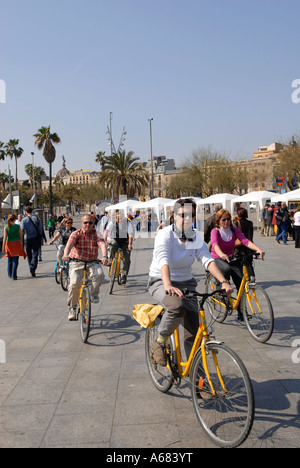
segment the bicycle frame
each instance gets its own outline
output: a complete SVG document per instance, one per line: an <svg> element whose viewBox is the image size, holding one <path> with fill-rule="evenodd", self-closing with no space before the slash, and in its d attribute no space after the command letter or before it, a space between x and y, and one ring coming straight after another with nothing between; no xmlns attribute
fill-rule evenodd
<svg viewBox="0 0 300 468"><path fill-rule="evenodd" d="M83 272L83 276L80 289L79 299L80 313L82 313L83 307L82 300L83 302L83 289L87 287L88 287L88 280L87 271L86 264Z"/></svg>
<svg viewBox="0 0 300 468"><path fill-rule="evenodd" d="M121 260L124 263L122 251L121 250L117 252L116 253L114 259L115 260L117 256L117 266L115 274L115 277L118 277L120 272L120 270ZM112 261L110 268L110 277L112 273L112 269L113 267L114 261Z"/></svg>
<svg viewBox="0 0 300 468"><path fill-rule="evenodd" d="M246 265L243 265L243 276L241 284L239 289L238 294L236 299L233 299L230 295L229 298L228 297L232 310L237 310L238 307L242 298L242 296L245 289L247 296L249 293L248 282L249 284L250 280L248 272ZM226 307L226 305L217 298L213 297L213 300L217 303L221 304L222 306ZM253 309L251 305L252 312L254 314Z"/></svg>
<svg viewBox="0 0 300 468"><path fill-rule="evenodd" d="M213 396L217 394L213 386L212 379L210 378L210 374L207 363L206 352L206 345L209 340L209 333L206 320L205 312L202 307L199 312L200 316L200 325L194 341L190 355L187 361L183 363L182 359L179 335L179 331L177 328L174 332L175 349L179 374L180 378L188 377L189 376L193 360L198 349L201 347L201 351L203 362L204 369L210 385ZM221 375L217 358L217 355L213 351L213 358L219 380L224 392L228 393Z"/></svg>

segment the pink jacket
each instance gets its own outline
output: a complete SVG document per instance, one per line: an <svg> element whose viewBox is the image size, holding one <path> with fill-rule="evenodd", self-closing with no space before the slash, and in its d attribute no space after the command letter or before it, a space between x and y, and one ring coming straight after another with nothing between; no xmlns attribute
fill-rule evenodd
<svg viewBox="0 0 300 468"><path fill-rule="evenodd" d="M231 227L232 231L232 237L230 241L224 241L221 236L218 229L214 228L211 233L211 241L212 247L211 254L214 259L221 258L216 253L214 249L214 245L218 245L224 254L228 255L233 255L235 247L235 240L238 239L242 242L243 245L248 246L250 241L245 237L239 229L235 227Z"/></svg>

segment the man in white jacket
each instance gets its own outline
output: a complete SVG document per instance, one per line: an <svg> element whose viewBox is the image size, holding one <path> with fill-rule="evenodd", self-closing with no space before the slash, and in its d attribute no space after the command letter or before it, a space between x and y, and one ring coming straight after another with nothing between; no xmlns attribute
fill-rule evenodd
<svg viewBox="0 0 300 468"><path fill-rule="evenodd" d="M185 343L186 353L190 352L190 342L193 341L199 326L199 312L197 298L186 299L181 290L186 288L192 291L196 290L197 283L192 273L192 265L196 259L201 262L204 268L213 274L222 285L227 294L232 293L232 288L217 266L199 232L193 228L196 212L196 203L191 199L181 199L176 202L174 209L174 224L159 231L156 237L152 262L150 267L148 288L151 295L167 309L158 328L158 338L153 347L153 356L156 363L165 367L167 363L165 344L170 336L183 320L183 324L185 331Z"/></svg>

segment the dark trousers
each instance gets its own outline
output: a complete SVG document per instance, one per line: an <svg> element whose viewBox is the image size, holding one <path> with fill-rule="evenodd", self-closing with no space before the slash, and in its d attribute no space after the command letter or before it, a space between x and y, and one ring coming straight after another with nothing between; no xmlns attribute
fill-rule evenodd
<svg viewBox="0 0 300 468"><path fill-rule="evenodd" d="M300 248L300 226L294 226L295 242L295 248Z"/></svg>
<svg viewBox="0 0 300 468"><path fill-rule="evenodd" d="M31 273L35 273L38 263L38 251L40 244L40 239L37 237L29 239L28 238L25 242L25 249L26 251L29 268Z"/></svg>
<svg viewBox="0 0 300 468"><path fill-rule="evenodd" d="M130 257L131 259L131 251L128 250L128 244L124 245L125 244L120 244L114 239L112 239L109 243L109 244L111 248L111 255L110 257L112 261L114 257L118 249L118 248L122 248L122 250L124 261L124 272L127 276L128 275L130 267L131 262Z"/></svg>
<svg viewBox="0 0 300 468"><path fill-rule="evenodd" d="M231 276L234 283L238 291L242 281L243 276L243 272L240 261L235 261L231 263L226 262L221 259L215 259L215 261L217 265L225 277L225 278L229 280Z"/></svg>

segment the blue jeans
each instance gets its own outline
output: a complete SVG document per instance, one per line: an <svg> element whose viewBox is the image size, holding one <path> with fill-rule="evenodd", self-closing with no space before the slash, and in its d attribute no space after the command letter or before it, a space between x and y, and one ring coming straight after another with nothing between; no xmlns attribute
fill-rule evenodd
<svg viewBox="0 0 300 468"><path fill-rule="evenodd" d="M282 223L278 226L277 231L276 239L278 242L281 238L283 240L283 244L285 244L287 243L287 239L288 225L286 222L280 222Z"/></svg>
<svg viewBox="0 0 300 468"><path fill-rule="evenodd" d="M7 266L8 277L13 279L14 280L18 279L17 278L17 270L19 262L19 257L8 257L8 268Z"/></svg>

